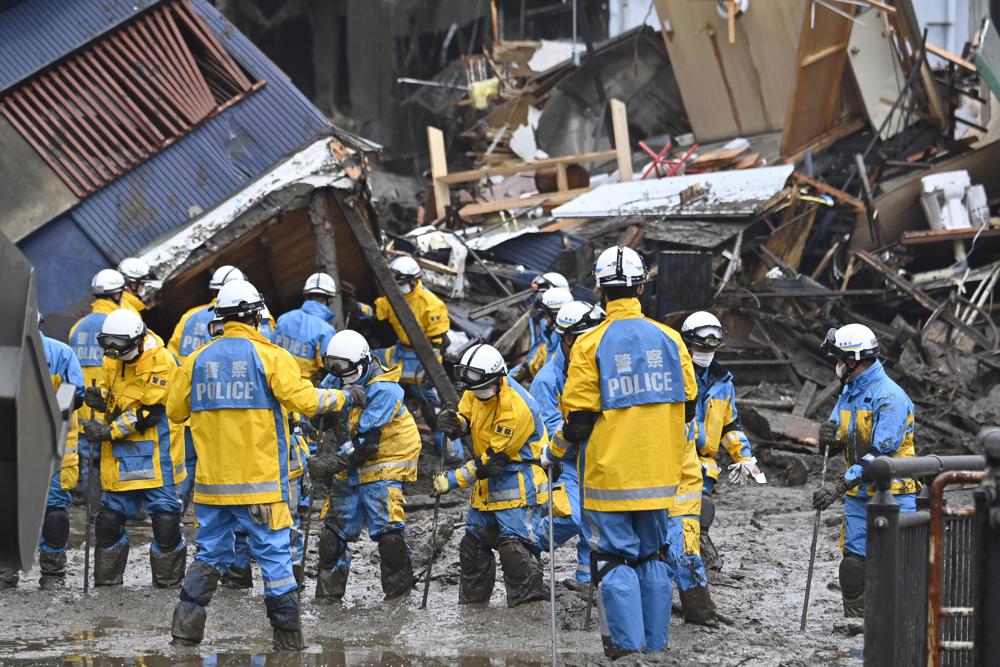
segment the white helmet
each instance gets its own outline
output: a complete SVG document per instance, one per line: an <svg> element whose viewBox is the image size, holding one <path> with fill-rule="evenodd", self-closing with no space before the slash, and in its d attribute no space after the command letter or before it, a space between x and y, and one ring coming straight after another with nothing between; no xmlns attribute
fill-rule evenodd
<svg viewBox="0 0 1000 667"><path fill-rule="evenodd" d="M684 321L681 328L682 339L688 344L710 349L720 348L726 338L727 332L717 317L706 311L697 311L688 316Z"/></svg>
<svg viewBox="0 0 1000 667"><path fill-rule="evenodd" d="M507 371L506 363L500 352L495 348L487 344L480 343L472 346L465 351L459 364L455 364L454 371L455 379L473 389L483 387L506 375Z"/></svg>
<svg viewBox="0 0 1000 667"><path fill-rule="evenodd" d="M102 324L101 331L97 336L97 342L104 350L104 355L112 359L116 359L129 356L132 351L137 349L146 336L146 327L139 314L132 310L123 308L114 311L107 316Z"/></svg>
<svg viewBox="0 0 1000 667"><path fill-rule="evenodd" d="M92 291L95 296L108 296L123 290L125 286L125 278L119 271L112 269L104 269L95 274L92 280L91 287Z"/></svg>
<svg viewBox="0 0 1000 667"><path fill-rule="evenodd" d="M136 281L151 278L151 267L147 262L139 258L130 257L122 260L118 266L118 270L126 279Z"/></svg>
<svg viewBox="0 0 1000 667"><path fill-rule="evenodd" d="M264 307L263 298L252 284L244 280L231 280L223 285L219 291L214 308L216 315L223 318L242 317L252 313L260 313Z"/></svg>
<svg viewBox="0 0 1000 667"><path fill-rule="evenodd" d="M547 290L554 287L559 287L568 288L569 284L566 278L561 274L557 272L548 272L537 276L532 280L531 289L537 293L543 293Z"/></svg>
<svg viewBox="0 0 1000 667"><path fill-rule="evenodd" d="M647 275L646 267L640 255L630 248L623 246L614 246L607 249L600 254L595 264L594 275L598 287L630 287L645 282Z"/></svg>
<svg viewBox="0 0 1000 667"><path fill-rule="evenodd" d="M308 295L315 295L333 297L337 295L337 288L334 279L326 273L318 272L309 276L305 282L303 289L303 294Z"/></svg>
<svg viewBox="0 0 1000 667"><path fill-rule="evenodd" d="M365 338L358 332L348 329L336 333L328 343L323 360L326 370L334 376L349 384L354 383L364 375L372 359L369 345Z"/></svg>
<svg viewBox="0 0 1000 667"><path fill-rule="evenodd" d="M230 265L224 265L214 271L209 284L210 289L216 291L220 290L223 285L231 281L238 280L247 280L242 271L235 267Z"/></svg>
<svg viewBox="0 0 1000 667"><path fill-rule="evenodd" d="M582 334L598 326L604 319L606 315L605 311L599 306L582 301L572 301L560 307L555 320L555 330L561 336Z"/></svg>
<svg viewBox="0 0 1000 667"><path fill-rule="evenodd" d="M572 294L568 288L554 287L545 291L542 295L540 301L541 307L550 313L554 317L561 308L574 300Z"/></svg>
<svg viewBox="0 0 1000 667"><path fill-rule="evenodd" d="M389 267L393 274L396 283L412 280L420 277L422 273L421 267L416 260L409 256L398 256L390 262Z"/></svg>
<svg viewBox="0 0 1000 667"><path fill-rule="evenodd" d="M867 326L856 323L852 323L839 328L833 328L829 329L821 348L828 356L843 361L852 360L859 361L865 359L877 357L879 353L879 344L873 331Z"/></svg>

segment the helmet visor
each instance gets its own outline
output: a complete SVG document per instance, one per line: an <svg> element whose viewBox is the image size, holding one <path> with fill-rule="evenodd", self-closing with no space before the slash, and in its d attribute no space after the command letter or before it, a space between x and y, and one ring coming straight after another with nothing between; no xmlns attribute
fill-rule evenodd
<svg viewBox="0 0 1000 667"><path fill-rule="evenodd" d="M101 333L97 335L97 341L104 351L105 356L112 359L116 359L134 349L139 341L128 336L112 334Z"/></svg>
<svg viewBox="0 0 1000 667"><path fill-rule="evenodd" d="M482 369L460 364L456 364L454 368L454 375L456 380L473 388L486 383L492 378Z"/></svg>
<svg viewBox="0 0 1000 667"><path fill-rule="evenodd" d="M711 349L716 349L722 346L727 334L726 330L721 327L713 325L704 325L685 332L685 336L692 344Z"/></svg>
<svg viewBox="0 0 1000 667"><path fill-rule="evenodd" d="M349 359L328 355L324 357L324 367L328 372L337 377L341 377L349 374L357 368L358 362Z"/></svg>
<svg viewBox="0 0 1000 667"><path fill-rule="evenodd" d="M828 357L838 359L842 358L844 355L843 351L838 348L836 344L836 333L837 329L834 327L830 327L821 346L821 349Z"/></svg>

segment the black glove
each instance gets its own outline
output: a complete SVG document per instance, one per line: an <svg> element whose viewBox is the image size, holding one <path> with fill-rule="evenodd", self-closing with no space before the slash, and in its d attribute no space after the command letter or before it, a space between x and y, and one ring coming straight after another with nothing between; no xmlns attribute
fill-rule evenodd
<svg viewBox="0 0 1000 667"><path fill-rule="evenodd" d="M92 443L97 443L103 441L109 441L112 439L111 434L111 426L96 420L81 420L80 425L87 440Z"/></svg>
<svg viewBox="0 0 1000 667"><path fill-rule="evenodd" d="M506 466L510 461L509 457L503 453L490 451L488 455L487 463L477 462L476 469L476 478L482 480L498 476L504 472Z"/></svg>
<svg viewBox="0 0 1000 667"><path fill-rule="evenodd" d="M838 428L836 423L831 420L827 420L820 425L818 439L819 449L821 453L829 448L831 452L838 446L837 437L837 432Z"/></svg>
<svg viewBox="0 0 1000 667"><path fill-rule="evenodd" d="M827 508L837 499L844 495L852 486L850 483L841 477L834 482L825 484L814 492L813 496L812 505L815 510L822 510Z"/></svg>
<svg viewBox="0 0 1000 667"><path fill-rule="evenodd" d="M309 420L303 419L294 424L300 429L302 434L307 440L316 441L318 437L318 431Z"/></svg>
<svg viewBox="0 0 1000 667"><path fill-rule="evenodd" d="M102 413L106 411L106 401L100 389L94 386L84 388L85 392L84 403L89 407L97 411Z"/></svg>
<svg viewBox="0 0 1000 667"><path fill-rule="evenodd" d="M346 385L343 390L347 397L348 401L346 407L353 407L364 408L367 403L366 395L364 387L356 384Z"/></svg>
<svg viewBox="0 0 1000 667"><path fill-rule="evenodd" d="M468 432L468 423L454 408L446 408L437 414L437 425L440 431L450 438L458 438L464 435Z"/></svg>
<svg viewBox="0 0 1000 667"><path fill-rule="evenodd" d="M332 452L327 451L310 458L308 463L310 472L314 479L318 481L324 486L330 486L334 475L346 469L348 465L346 460Z"/></svg>

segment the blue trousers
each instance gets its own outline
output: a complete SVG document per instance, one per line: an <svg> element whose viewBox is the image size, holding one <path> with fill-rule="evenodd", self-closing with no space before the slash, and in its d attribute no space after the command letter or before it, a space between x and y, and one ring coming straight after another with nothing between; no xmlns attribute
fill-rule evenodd
<svg viewBox="0 0 1000 667"><path fill-rule="evenodd" d="M405 525L403 483L395 480L383 480L361 484L356 481L357 472L352 470L353 481L342 482L334 480L330 493L330 502L324 522L338 536L343 546L342 552L331 571L343 570L346 575L350 570L352 559L348 543L357 541L366 526L370 539L376 540L389 531L404 531Z"/></svg>
<svg viewBox="0 0 1000 667"><path fill-rule="evenodd" d="M292 568L291 530L287 528L272 530L267 526L258 524L250 516L246 505L214 505L194 503L199 528L195 538L197 549L196 560L200 560L224 572L236 559L234 534L238 529L246 534L250 552L261 568L266 597L276 597L298 589Z"/></svg>
<svg viewBox="0 0 1000 667"><path fill-rule="evenodd" d="M297 511L299 503L300 482L305 478L305 476L289 481L289 500L288 504L293 522L290 537L293 563L304 564L303 541L303 536L300 529L300 521ZM250 567L251 552L248 533L241 529L235 529L234 534L234 549L235 557L231 565L244 570Z"/></svg>
<svg viewBox="0 0 1000 667"><path fill-rule="evenodd" d="M61 488L61 470L58 470L51 476L46 504L47 509L65 509L71 504L71 494ZM65 552L67 547L64 543L62 547L56 547L46 543L44 530L39 539L39 550L44 552L55 553Z"/></svg>
<svg viewBox="0 0 1000 667"><path fill-rule="evenodd" d="M708 587L707 576L700 553L699 543L700 537L700 517L694 516L671 516L669 522L669 538L668 561L674 573L674 581L683 592L696 587Z"/></svg>
<svg viewBox="0 0 1000 667"><path fill-rule="evenodd" d="M533 506L493 511L483 511L469 507L466 519L466 533L479 542L490 548L495 548L496 544L489 541L486 536L496 533L499 540L506 538L517 538L524 542L528 548L538 552L537 539L534 531L535 519L535 514L540 510L540 506Z"/></svg>
<svg viewBox="0 0 1000 667"><path fill-rule="evenodd" d="M576 581L586 584L591 582L590 563L590 550L582 531L582 515L580 503L580 488L576 460L565 460L557 484L565 484L570 503L572 515L568 517L555 517L553 523L553 537L557 548L576 536L580 537L577 544L577 568L575 574ZM548 530L549 522L547 506L542 506L533 514L534 524L533 530L536 536L536 545L540 551L550 551Z"/></svg>
<svg viewBox="0 0 1000 667"><path fill-rule="evenodd" d="M867 513L866 509L869 496L845 496L844 519L842 530L841 550L845 553L850 552L866 558ZM900 513L914 512L916 508L916 494L899 494L894 498L900 504Z"/></svg>
<svg viewBox="0 0 1000 667"><path fill-rule="evenodd" d="M666 509L628 512L602 512L583 509L584 534L597 562L599 578L597 601L602 634L616 650L656 652L667 648L672 601L673 574L665 553L669 538L669 518Z"/></svg>
<svg viewBox="0 0 1000 667"><path fill-rule="evenodd" d="M128 520L136 517L141 507L145 505L147 512L151 515L162 513L181 513L181 503L178 499L176 485L167 485L157 488L129 491L104 491L101 498L101 506L122 513ZM128 542L127 532L123 528L121 536L117 542L107 550L113 550ZM155 539L151 542L150 549L157 554L161 553ZM185 542L182 536L181 542L175 550L185 548Z"/></svg>

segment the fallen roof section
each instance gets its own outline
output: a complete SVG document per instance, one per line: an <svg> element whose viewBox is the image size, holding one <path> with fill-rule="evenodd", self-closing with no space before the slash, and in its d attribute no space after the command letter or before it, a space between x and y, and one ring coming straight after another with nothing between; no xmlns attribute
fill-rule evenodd
<svg viewBox="0 0 1000 667"><path fill-rule="evenodd" d="M687 175L661 179L636 181L603 185L554 210L551 215L556 218L586 218L620 216L662 217L746 217L754 215L766 204L782 191L793 170L791 164L781 166Z"/></svg>

